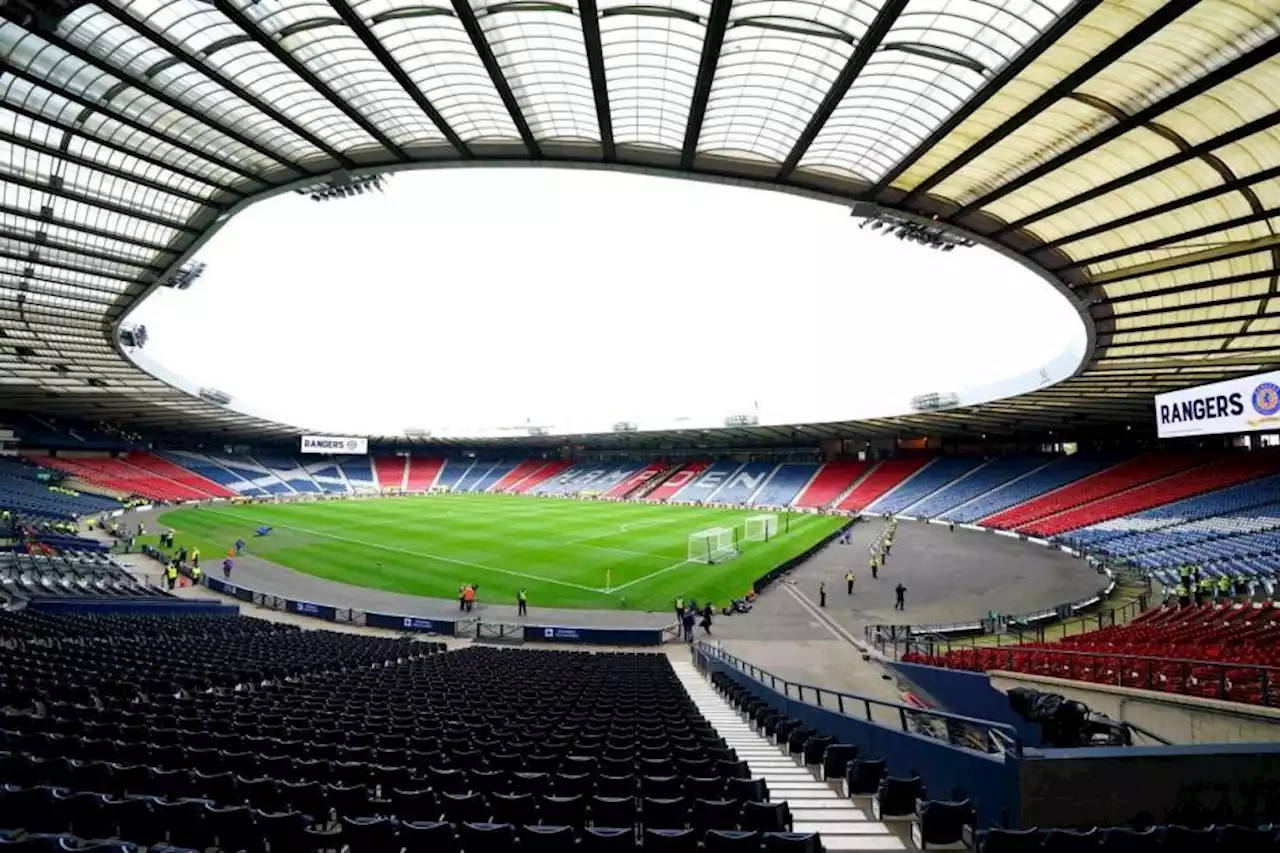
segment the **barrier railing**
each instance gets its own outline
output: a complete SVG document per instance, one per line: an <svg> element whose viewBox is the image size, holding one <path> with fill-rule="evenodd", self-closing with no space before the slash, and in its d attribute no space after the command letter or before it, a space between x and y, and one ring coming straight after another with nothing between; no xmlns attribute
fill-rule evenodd
<svg viewBox="0 0 1280 853"><path fill-rule="evenodd" d="M700 641L695 644L695 658L700 655L707 659L721 661L788 699L837 712L843 715L877 725L894 727L904 732L946 741L952 745L989 753L1022 755L1022 744L1016 730L1007 724L932 710L913 708L907 705L791 681L762 669L729 653L722 648Z"/></svg>
<svg viewBox="0 0 1280 853"><path fill-rule="evenodd" d="M557 625L510 623L473 617L459 620L385 613L299 600L258 591L204 574L199 582L214 591L257 606L337 623L362 625L393 630L514 642L547 642L567 644L631 646L658 646L679 635L679 627L675 625L641 628L582 627ZM190 578L190 570L184 566L180 571Z"/></svg>
<svg viewBox="0 0 1280 853"><path fill-rule="evenodd" d="M1017 647L988 647L971 651L983 658L980 666L954 668L974 671L1001 670L1142 689L1269 706L1280 706L1280 668L1256 664L1201 660L1021 646ZM1104 669L1107 674L1106 680L1095 677Z"/></svg>
<svg viewBox="0 0 1280 853"><path fill-rule="evenodd" d="M1090 596L1071 603L1057 605L1037 612L1018 615L1002 615L954 623L922 625L869 625L864 627L864 640L887 658L896 659L909 652L936 654L938 649L1002 646L1045 641L1049 630L1058 629L1057 638L1086 633L1103 628L1124 624L1149 607L1149 590L1120 604L1107 607L1107 598L1116 588L1112 579L1107 587ZM1111 575L1106 567L1098 567L1098 572Z"/></svg>
<svg viewBox="0 0 1280 853"><path fill-rule="evenodd" d="M921 629L910 626L888 626L892 628L907 628L906 634L882 631L886 626L869 626L863 630L867 642L888 658L899 660L908 653L941 655L954 650L980 648L1013 648L1032 643L1042 643L1048 640L1047 633L1051 628L1061 633L1055 633L1055 639L1081 635L1105 628L1126 624L1149 607L1149 600L1145 594L1117 606L1085 614L1078 614L1066 620L1043 624L1029 625L1011 621L1003 626L1003 632L965 636L951 636L935 633L921 633Z"/></svg>

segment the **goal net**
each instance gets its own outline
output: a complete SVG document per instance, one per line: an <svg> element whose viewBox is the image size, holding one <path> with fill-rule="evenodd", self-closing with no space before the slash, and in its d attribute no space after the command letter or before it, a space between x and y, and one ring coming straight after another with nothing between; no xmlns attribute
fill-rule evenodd
<svg viewBox="0 0 1280 853"><path fill-rule="evenodd" d="M749 517L745 520L745 533L744 538L749 541L769 541L776 537L778 528L778 517L774 514L762 514Z"/></svg>
<svg viewBox="0 0 1280 853"><path fill-rule="evenodd" d="M710 564L722 562L737 555L737 549L734 542L733 533L731 528L716 527L690 534L688 541L688 562Z"/></svg>

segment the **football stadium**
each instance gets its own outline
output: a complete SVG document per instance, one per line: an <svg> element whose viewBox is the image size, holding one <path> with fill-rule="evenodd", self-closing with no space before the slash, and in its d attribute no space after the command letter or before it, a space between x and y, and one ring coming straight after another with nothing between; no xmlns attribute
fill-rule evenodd
<svg viewBox="0 0 1280 853"><path fill-rule="evenodd" d="M128 853L791 853L964 850L980 853L1263 853L1280 850L1280 3L1273 0L556 0L0 0L0 849Z"/></svg>

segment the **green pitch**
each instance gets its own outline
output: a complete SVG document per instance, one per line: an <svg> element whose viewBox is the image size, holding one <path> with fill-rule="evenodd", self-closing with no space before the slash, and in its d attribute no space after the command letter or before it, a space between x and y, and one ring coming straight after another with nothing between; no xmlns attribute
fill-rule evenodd
<svg viewBox="0 0 1280 853"><path fill-rule="evenodd" d="M159 520L176 531L176 546L199 547L211 572L238 537L244 539L251 554L295 570L342 583L430 597L456 598L460 583L478 582L482 599L490 603L514 603L518 589L527 588L531 606L666 610L677 595L722 605L746 593L754 579L840 527L841 518L805 514L779 517L779 533L768 542L744 541L737 557L715 565L687 563L689 534L713 527L737 527L741 536L744 519L761 511L482 495L443 495L422 497L188 509L165 512ZM270 537L252 536L262 524L275 527Z"/></svg>

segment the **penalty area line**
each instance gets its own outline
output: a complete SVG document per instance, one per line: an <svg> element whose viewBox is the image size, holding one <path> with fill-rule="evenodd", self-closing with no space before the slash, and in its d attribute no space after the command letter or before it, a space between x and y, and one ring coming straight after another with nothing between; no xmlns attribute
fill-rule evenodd
<svg viewBox="0 0 1280 853"><path fill-rule="evenodd" d="M285 524L275 524L271 526L344 542L370 548L446 563L474 568L529 580L563 586L603 595L605 590L575 583L463 560L376 543ZM204 510L208 512L226 515L215 510Z"/></svg>
<svg viewBox="0 0 1280 853"><path fill-rule="evenodd" d="M683 560L679 562L655 571L623 584L611 587L606 592L611 594L651 579L690 564L689 560Z"/></svg>

